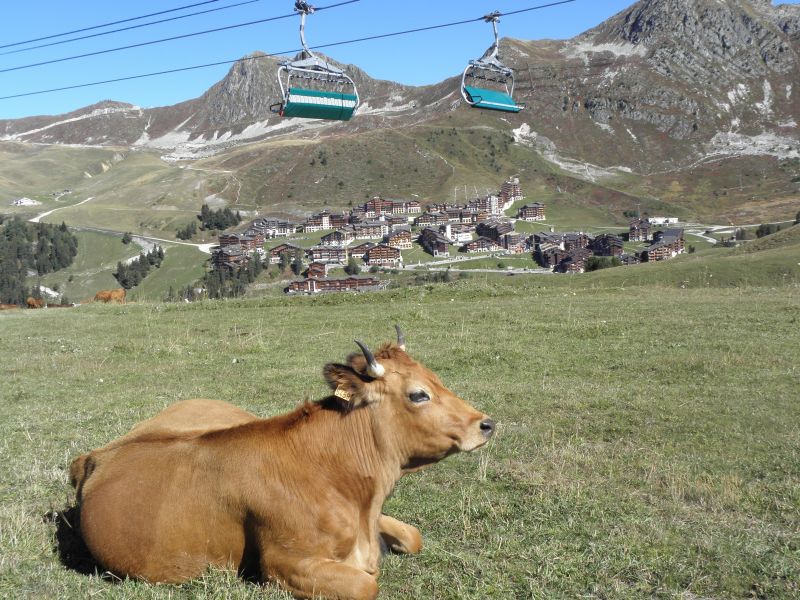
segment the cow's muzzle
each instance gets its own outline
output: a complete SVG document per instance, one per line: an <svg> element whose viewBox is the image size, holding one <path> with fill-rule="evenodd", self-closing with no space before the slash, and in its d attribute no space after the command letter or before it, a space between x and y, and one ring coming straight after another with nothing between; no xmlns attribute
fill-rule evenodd
<svg viewBox="0 0 800 600"><path fill-rule="evenodd" d="M496 428L495 422L491 418L487 418L482 420L479 425L481 432L486 439L490 438L493 434Z"/></svg>

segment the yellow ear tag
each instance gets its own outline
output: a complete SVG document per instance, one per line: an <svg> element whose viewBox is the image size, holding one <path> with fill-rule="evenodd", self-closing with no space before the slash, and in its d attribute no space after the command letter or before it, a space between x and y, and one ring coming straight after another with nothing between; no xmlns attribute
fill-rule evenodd
<svg viewBox="0 0 800 600"><path fill-rule="evenodd" d="M351 402L353 394L347 390L340 386L335 390L334 395L339 398L340 398L346 402Z"/></svg>

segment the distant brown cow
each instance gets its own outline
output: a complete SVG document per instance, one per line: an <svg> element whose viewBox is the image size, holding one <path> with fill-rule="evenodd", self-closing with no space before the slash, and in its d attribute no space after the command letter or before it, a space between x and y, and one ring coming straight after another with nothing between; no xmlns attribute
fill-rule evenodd
<svg viewBox="0 0 800 600"><path fill-rule="evenodd" d="M178 582L201 575L208 566L245 570L249 566L301 598L372 600L378 595L377 575L381 540L397 552L416 553L422 546L419 530L381 513L382 506L399 478L459 451L471 451L485 444L494 432L494 422L449 391L433 373L409 357L398 328L398 344L384 344L374 355L361 343L362 353L350 355L346 364L327 364L323 374L335 393L317 402L305 403L290 413L264 420L222 401L190 400L173 405L120 438L73 461L69 474L78 494L81 534L97 562L115 574L157 582Z"/></svg>
<svg viewBox="0 0 800 600"><path fill-rule="evenodd" d="M33 309L41 309L44 305L44 301L40 298L36 298L29 296L26 300L26 307Z"/></svg>
<svg viewBox="0 0 800 600"><path fill-rule="evenodd" d="M126 290L123 288L119 288L115 289L98 291L93 300L106 303L112 302L125 303L126 295Z"/></svg>
<svg viewBox="0 0 800 600"><path fill-rule="evenodd" d="M4 303L0 304L0 310L7 310L20 308L20 306L16 304L9 304Z"/></svg>

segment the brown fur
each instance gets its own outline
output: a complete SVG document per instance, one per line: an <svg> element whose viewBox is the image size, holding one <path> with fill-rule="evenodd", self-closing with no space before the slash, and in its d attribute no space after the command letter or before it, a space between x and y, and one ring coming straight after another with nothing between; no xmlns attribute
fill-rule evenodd
<svg viewBox="0 0 800 600"><path fill-rule="evenodd" d="M102 290L97 292L94 297L94 301L99 302L108 303L110 302L125 303L126 299L126 290L123 288L116 288L118 289Z"/></svg>
<svg viewBox="0 0 800 600"><path fill-rule="evenodd" d="M306 403L289 413L264 420L219 400L192 400L178 403L136 426L129 434L74 460L69 473L80 500L81 534L96 560L113 573L157 582L179 582L199 575L209 566L243 569L248 563L257 565L263 578L272 580L300 598L375 599L381 536L388 547L398 552L417 553L423 544L418 529L380 513L382 504L400 477L455 452L472 450L484 444L491 433L484 426L486 416L467 405L443 386L437 377L394 345L385 345L375 355L387 371L380 380L365 376L363 355L352 355L346 364L328 364L324 375L333 389L347 389L352 395L349 402L332 396L316 403ZM409 401L409 393L423 388L429 392L432 400L419 404Z"/></svg>
<svg viewBox="0 0 800 600"><path fill-rule="evenodd" d="M26 304L27 308L34 309L38 309L43 308L44 304L43 299L39 298L34 298L30 296L26 298Z"/></svg>

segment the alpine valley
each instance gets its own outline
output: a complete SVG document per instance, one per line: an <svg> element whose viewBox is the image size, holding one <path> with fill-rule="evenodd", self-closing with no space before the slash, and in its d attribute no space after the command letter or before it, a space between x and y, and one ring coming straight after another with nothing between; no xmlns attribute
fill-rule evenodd
<svg viewBox="0 0 800 600"><path fill-rule="evenodd" d="M769 0L642 0L595 28L567 41L502 39L500 56L517 74L517 98L527 109L515 114L472 109L461 101L457 76L432 86L414 87L374 79L354 65L345 65L359 87L363 105L350 123L279 118L268 109L280 97L275 80L276 61L257 52L234 65L225 78L199 97L173 106L146 109L117 101L104 101L67 114L0 121L0 199L5 213L32 209L8 206L17 197L35 198L50 208L74 203L54 214L51 221L170 237L207 203L253 214L300 218L322 208L343 209L376 195L429 202L444 201L494 190L510 175L517 175L528 198L581 210L611 224L627 223L622 211L638 210L705 222L746 224L793 218L800 195L800 116L800 5L773 5ZM77 203L91 197L91 210Z"/></svg>

